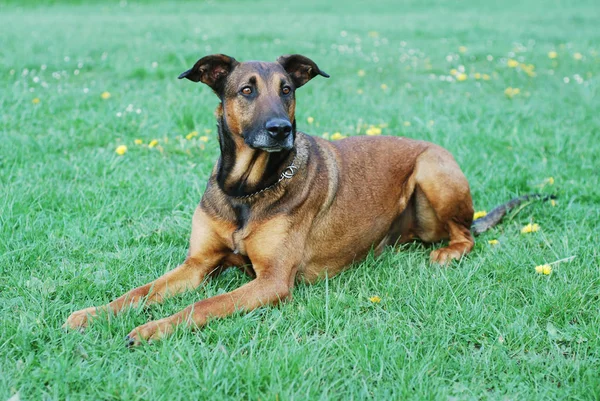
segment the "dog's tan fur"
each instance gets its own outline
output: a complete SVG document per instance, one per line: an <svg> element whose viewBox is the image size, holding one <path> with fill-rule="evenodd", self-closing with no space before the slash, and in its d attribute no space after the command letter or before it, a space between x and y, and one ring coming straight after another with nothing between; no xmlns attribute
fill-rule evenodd
<svg viewBox="0 0 600 401"><path fill-rule="evenodd" d="M225 121L235 145L235 161L222 186L217 181L218 164L214 169L204 196L193 217L189 253L183 264L151 283L135 289L103 307L83 309L70 315L65 325L71 328L82 327L100 311L116 313L143 300L150 304L199 286L210 273L229 266L242 266L255 276L254 280L231 292L200 301L172 316L140 326L128 334L133 344L137 344L144 340L155 340L171 333L176 325L202 326L211 318L227 316L238 310L250 310L266 304L275 304L289 297L296 280L312 283L325 275L332 277L356 261L363 259L372 248L379 255L387 246L417 239L432 243L449 238L449 245L430 252L432 262L444 264L469 252L474 244L470 231L473 215L472 201L467 180L449 152L431 143L396 137L357 137L331 142L297 132L288 158L277 167L276 177L292 162L297 168L295 175L262 192L251 194L259 190L272 154L248 146L244 141L244 132L261 111L272 106L275 97L269 89L279 85L254 74L256 63L240 63L233 68L219 67L209 71L219 79L225 74L225 89L250 76L258 77L257 88L262 87L260 102L248 107L224 89L221 95L223 104L217 108L217 117ZM268 62L260 68L275 70L266 76L287 79L299 76L303 71L284 71ZM241 185L241 181L251 190L248 197L228 196L228 188ZM290 121L294 121L295 99L286 110ZM316 65L303 69L313 76ZM248 211L240 223L240 207ZM198 80L215 84L203 74Z"/></svg>

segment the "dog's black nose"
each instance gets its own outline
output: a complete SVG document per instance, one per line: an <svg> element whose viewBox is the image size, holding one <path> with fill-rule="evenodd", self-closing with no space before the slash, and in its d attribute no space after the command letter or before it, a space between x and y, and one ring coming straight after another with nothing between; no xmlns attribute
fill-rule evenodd
<svg viewBox="0 0 600 401"><path fill-rule="evenodd" d="M288 120L279 118L275 118L267 121L265 128L273 138L277 139L281 139L286 137L292 130L292 124Z"/></svg>

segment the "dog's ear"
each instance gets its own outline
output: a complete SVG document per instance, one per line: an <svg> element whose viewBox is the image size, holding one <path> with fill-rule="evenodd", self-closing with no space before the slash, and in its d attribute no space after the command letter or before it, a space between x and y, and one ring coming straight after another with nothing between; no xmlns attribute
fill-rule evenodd
<svg viewBox="0 0 600 401"><path fill-rule="evenodd" d="M204 83L213 89L218 94L220 93L225 79L239 63L233 58L223 54L212 55L206 56L197 61L193 67L179 75L179 79L186 78L194 82L200 82Z"/></svg>
<svg viewBox="0 0 600 401"><path fill-rule="evenodd" d="M297 54L285 55L279 57L277 61L286 71L290 76L296 88L300 87L316 76L320 75L326 78L331 77L326 73L318 68L315 62L304 56Z"/></svg>

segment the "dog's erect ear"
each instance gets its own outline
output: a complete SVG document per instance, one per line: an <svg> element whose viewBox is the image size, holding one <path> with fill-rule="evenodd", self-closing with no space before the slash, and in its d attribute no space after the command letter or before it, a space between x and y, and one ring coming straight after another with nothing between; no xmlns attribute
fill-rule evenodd
<svg viewBox="0 0 600 401"><path fill-rule="evenodd" d="M225 80L225 79L239 63L234 58L221 54L206 56L197 61L193 67L179 75L179 79L186 78L194 82L202 82L210 86L218 95Z"/></svg>
<svg viewBox="0 0 600 401"><path fill-rule="evenodd" d="M331 77L319 68L314 61L304 56L297 54L292 55L288 55L280 56L277 61L286 71L291 77L296 88L300 87L316 76L320 75L326 78Z"/></svg>

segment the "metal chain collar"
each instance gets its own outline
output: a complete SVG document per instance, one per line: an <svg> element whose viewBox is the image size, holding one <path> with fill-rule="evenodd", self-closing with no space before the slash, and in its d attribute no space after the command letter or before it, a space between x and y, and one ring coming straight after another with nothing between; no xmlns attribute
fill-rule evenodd
<svg viewBox="0 0 600 401"><path fill-rule="evenodd" d="M285 168L281 174L279 179L275 183L256 192L242 196L236 196L232 198L239 199L245 199L259 194L271 189L276 186L281 182L286 179L291 179L295 174L298 170L298 167L294 165L294 160L289 166Z"/></svg>

